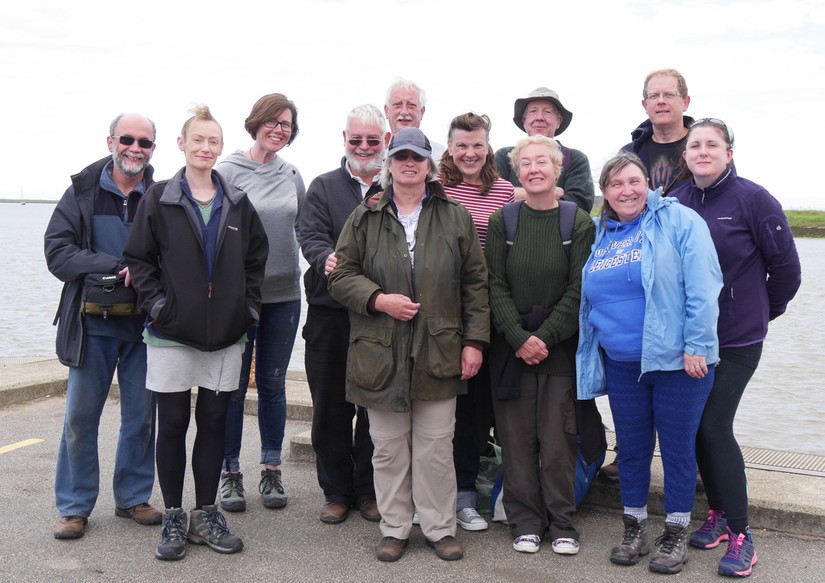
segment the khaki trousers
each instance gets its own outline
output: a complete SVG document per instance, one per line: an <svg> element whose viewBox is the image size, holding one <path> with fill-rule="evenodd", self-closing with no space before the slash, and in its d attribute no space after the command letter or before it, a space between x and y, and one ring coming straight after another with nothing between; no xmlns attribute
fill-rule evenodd
<svg viewBox="0 0 825 583"><path fill-rule="evenodd" d="M371 437L374 445L373 462L375 491L379 511L382 517L380 527L382 535L407 540L411 534L413 512L418 512L422 532L428 540L437 541L446 536L456 536L456 480L453 459L453 444L456 398L433 401L412 400L410 411L401 413L368 409Z"/></svg>

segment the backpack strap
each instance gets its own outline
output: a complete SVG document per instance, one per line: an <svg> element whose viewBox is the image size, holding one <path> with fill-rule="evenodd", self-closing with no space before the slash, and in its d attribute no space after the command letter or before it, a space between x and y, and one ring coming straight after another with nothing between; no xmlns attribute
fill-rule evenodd
<svg viewBox="0 0 825 583"><path fill-rule="evenodd" d="M578 206L572 201L559 200L559 219L560 235L564 251L569 262L569 259L576 214ZM518 227L520 208L524 201L523 200L505 204L502 208L502 220L505 233L505 240L508 252L514 241Z"/></svg>
<svg viewBox="0 0 825 583"><path fill-rule="evenodd" d="M568 260L569 261L576 214L578 206L572 201L559 200L559 222L562 245Z"/></svg>
<svg viewBox="0 0 825 583"><path fill-rule="evenodd" d="M518 228L520 208L524 201L522 200L505 204L502 208L502 220L505 233L505 240L507 247L507 251L512 246Z"/></svg>

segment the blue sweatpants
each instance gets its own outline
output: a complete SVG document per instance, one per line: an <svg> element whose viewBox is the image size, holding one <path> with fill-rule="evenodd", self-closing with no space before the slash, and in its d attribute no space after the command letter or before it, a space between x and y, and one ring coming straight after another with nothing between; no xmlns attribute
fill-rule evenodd
<svg viewBox="0 0 825 583"><path fill-rule="evenodd" d="M696 456L695 443L699 422L714 379L714 367L708 367L708 374L702 379L691 378L683 371L652 371L641 375L641 362L621 362L605 357L605 366L608 395L619 447L618 460L622 504L626 507L642 507L647 505L650 483L655 431L658 435L664 473L664 510L669 513L691 512L694 503L696 483Z"/></svg>

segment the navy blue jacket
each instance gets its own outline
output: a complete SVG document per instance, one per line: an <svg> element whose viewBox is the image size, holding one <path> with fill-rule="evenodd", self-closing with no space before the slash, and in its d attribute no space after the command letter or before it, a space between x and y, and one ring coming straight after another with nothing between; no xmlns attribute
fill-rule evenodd
<svg viewBox="0 0 825 583"><path fill-rule="evenodd" d="M652 122L648 119L641 123L636 129L631 132L632 141L621 148L622 151L635 153L641 160L650 172L650 162L648 152L648 147L653 135L653 129ZM662 187L663 194L671 195L671 191L689 180L690 176L686 169L683 175L675 173L668 184ZM683 123L685 128L689 128L694 121L693 117L683 116ZM684 152L684 143L680 149Z"/></svg>
<svg viewBox="0 0 825 583"><path fill-rule="evenodd" d="M768 322L782 314L801 285L801 266L790 227L780 203L762 187L728 170L711 186L703 190L690 181L671 194L684 205L696 211L708 224L717 252L723 275L724 283L719 299L720 309L718 332L721 348L745 346L764 341L768 328Z"/></svg>
<svg viewBox="0 0 825 583"><path fill-rule="evenodd" d="M345 310L346 308L332 298L327 290L327 278L324 272L326 259L334 250L342 229L352 212L363 199L360 183L351 176L346 166L346 158L343 157L339 168L320 175L314 179L308 188L299 218L299 234L301 250L309 265L304 277L304 287L308 304ZM375 182L368 193L381 191L380 186Z"/></svg>
<svg viewBox="0 0 825 583"><path fill-rule="evenodd" d="M114 273L125 265L121 257L105 253L92 252L92 230L95 202L101 192L100 177L105 166L113 159L109 155L85 168L71 177L72 184L66 191L57 205L48 225L44 238L44 247L47 267L52 274L64 283L60 301L54 321L58 326L56 340L56 354L61 363L68 366L81 366L85 342L85 332L81 314L81 297L84 277L91 273ZM153 183L153 166L147 166L143 176L146 188Z"/></svg>

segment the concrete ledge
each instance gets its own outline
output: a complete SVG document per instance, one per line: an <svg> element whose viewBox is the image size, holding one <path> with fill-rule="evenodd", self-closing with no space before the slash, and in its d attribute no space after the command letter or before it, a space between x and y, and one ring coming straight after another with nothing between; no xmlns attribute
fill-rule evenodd
<svg viewBox="0 0 825 583"><path fill-rule="evenodd" d="M0 407L3 407L31 400L65 393L68 375L68 368L55 359L11 365L0 367Z"/></svg>
<svg viewBox="0 0 825 583"><path fill-rule="evenodd" d="M752 527L806 536L825 538L825 497L821 494L825 485L825 478L821 477L751 468L747 470L750 496L750 521ZM55 359L42 361L0 366L0 407L64 393L69 370ZM312 402L304 373L289 371L287 378L288 419L292 422L306 423L312 420ZM585 501L585 505L621 510L619 485L596 478ZM652 483L649 504L650 514L664 515L662 458L655 457L652 467ZM291 437L289 463L312 463L315 459L309 430ZM707 512L707 503L700 490L693 513L694 520L703 520ZM246 414L257 415L257 392L252 390L247 393ZM118 396L117 384L112 387L111 396ZM608 452L606 463L612 461L612 452Z"/></svg>

